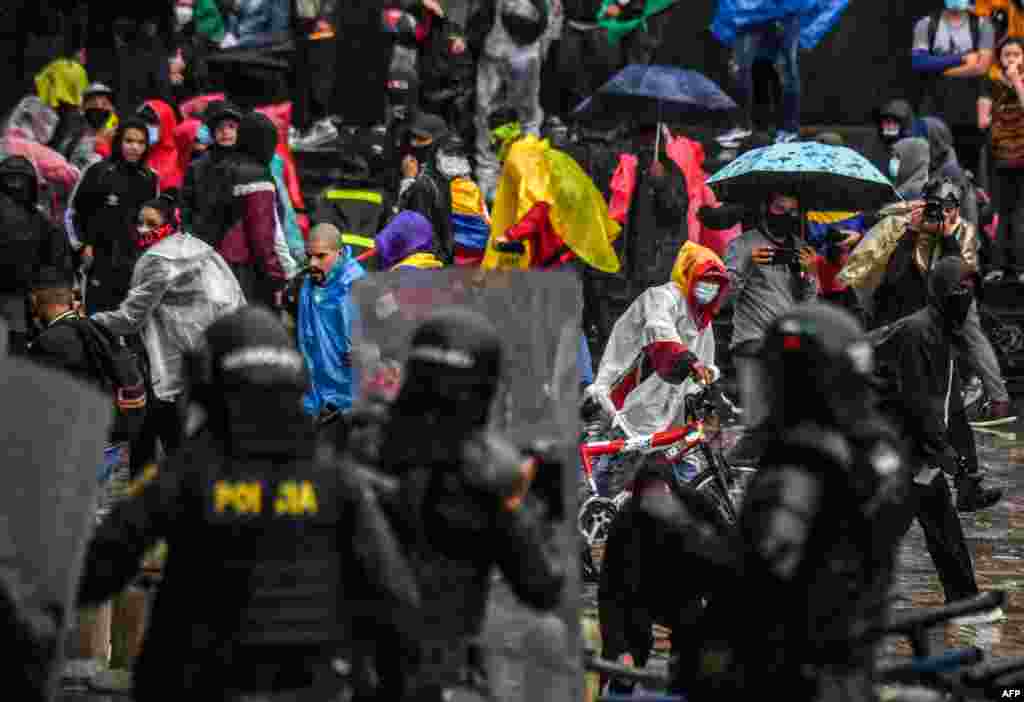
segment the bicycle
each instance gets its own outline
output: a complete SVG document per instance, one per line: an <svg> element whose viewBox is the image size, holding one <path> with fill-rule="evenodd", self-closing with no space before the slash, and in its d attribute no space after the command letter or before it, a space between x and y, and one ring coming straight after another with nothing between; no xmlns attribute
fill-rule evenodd
<svg viewBox="0 0 1024 702"><path fill-rule="evenodd" d="M890 613L884 622L854 632L852 636L868 641L877 641L890 636L904 636L911 640L913 657L906 660L879 661L875 669L875 686L881 700L888 702L967 702L975 700L1001 699L1003 690L1024 687L1024 657L984 662L985 652L973 646L934 654L926 633L928 629L960 617L992 610L1004 605L1007 593L1000 591L985 593L938 608ZM667 689L671 683L668 675L602 659L587 649L584 660L585 670L629 680L661 689ZM601 696L598 702L666 702L683 698L669 694L648 693L642 696Z"/></svg>
<svg viewBox="0 0 1024 702"><path fill-rule="evenodd" d="M582 502L577 519L578 529L590 546L604 544L614 517L631 497L630 486L611 498L599 496L593 473L593 459L598 456L621 456L663 453L671 460L695 459L702 468L688 485L709 497L729 524L736 523L745 490L756 469L749 466L732 466L712 440L716 434L707 421L718 412L713 398L719 390L712 384L685 398L684 405L686 424L648 435L637 435L629 430L618 413L611 408L612 425L626 434L625 438L594 441L588 439L599 431L591 425L580 447L580 454L589 494ZM611 403L603 398L606 410Z"/></svg>

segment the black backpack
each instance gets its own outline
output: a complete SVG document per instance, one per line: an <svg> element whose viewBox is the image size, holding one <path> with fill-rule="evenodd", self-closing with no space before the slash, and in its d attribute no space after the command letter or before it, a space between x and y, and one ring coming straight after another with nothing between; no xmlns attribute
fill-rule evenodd
<svg viewBox="0 0 1024 702"><path fill-rule="evenodd" d="M929 16L928 35L928 45L929 51L933 51L939 24L943 11L940 10L933 13ZM972 12L969 12L969 26L972 42L972 51L978 51L980 31L980 18Z"/></svg>
<svg viewBox="0 0 1024 702"><path fill-rule="evenodd" d="M89 363L96 377L103 379L105 385L112 393L115 412L115 421L111 433L111 443L117 443L132 440L137 436L145 420L147 408L147 392L142 360L135 351L113 336L105 328L87 318L75 320L75 329L84 344Z"/></svg>

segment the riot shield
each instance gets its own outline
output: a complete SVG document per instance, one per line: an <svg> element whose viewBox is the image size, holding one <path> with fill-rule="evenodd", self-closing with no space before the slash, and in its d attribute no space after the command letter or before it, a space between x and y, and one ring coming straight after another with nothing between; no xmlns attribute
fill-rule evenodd
<svg viewBox="0 0 1024 702"><path fill-rule="evenodd" d="M503 354L500 388L491 407L489 428L524 451L546 444L561 485L547 494L558 494L559 506L547 512L546 545L564 565L569 576L557 610L544 616L520 603L500 574L491 588L482 639L491 688L497 700L540 702L579 699L583 687L579 650L579 563L575 530L579 390L578 353L581 335L582 294L579 281L570 273L511 271L484 271L472 268L451 268L442 270L407 270L371 275L355 283L352 292L357 311L353 325L353 356L360 394L376 393L393 399L401 386L402 372L413 333L423 320L446 307L465 307L487 318L499 332ZM454 699L480 699L455 688ZM530 488L539 499L541 490L536 479ZM383 441L401 441L401 437L384 437Z"/></svg>
<svg viewBox="0 0 1024 702"><path fill-rule="evenodd" d="M113 416L110 398L64 375L16 359L0 359L0 400L3 404L0 426L0 454L3 458L5 490L0 491L0 582L17 608L26 611L61 613L64 619L57 625L64 626L73 615L76 591L86 544L93 527L98 488L97 469L104 461L104 447ZM27 686L49 688L35 691L39 699L48 699L53 693L57 665L61 656L61 636L51 661L28 660L26 651L14 650L9 657L10 671Z"/></svg>

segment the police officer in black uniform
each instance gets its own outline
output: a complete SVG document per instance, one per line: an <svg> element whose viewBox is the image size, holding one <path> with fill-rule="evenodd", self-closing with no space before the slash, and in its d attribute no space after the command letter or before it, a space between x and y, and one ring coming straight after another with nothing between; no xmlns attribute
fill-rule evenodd
<svg viewBox="0 0 1024 702"><path fill-rule="evenodd" d="M767 402L765 415L772 430L761 437L763 461L747 492L738 525L739 576L721 585L712 597L694 639L700 642L695 653L681 658L674 687L694 702L739 698L740 693L770 689L785 700L875 700L871 680L874 648L854 635L858 628L882 617L900 537L898 517L904 510L910 475L903 448L887 421L880 415L872 386L873 351L856 320L837 306L801 305L775 321L766 336L761 354L758 397L748 397L749 403Z"/></svg>
<svg viewBox="0 0 1024 702"><path fill-rule="evenodd" d="M283 327L266 308L246 307L216 322L207 332L205 353L193 362L192 398L206 405L207 426L166 463L148 470L128 500L119 505L97 531L89 549L78 601L82 607L104 601L129 584L138 572L141 556L161 539L167 542L168 556L143 649L135 669L135 693L138 700L182 698L189 693L208 699L235 700L250 692L293 692L315 688L317 670L329 671L329 662L346 640L348 615L371 601L383 600L395 619L417 604L417 587L372 494L354 473L345 470L317 440L300 402L305 384L303 364Z"/></svg>
<svg viewBox="0 0 1024 702"><path fill-rule="evenodd" d="M384 441L378 450L352 446L352 453L379 462L377 469L399 479L399 489L381 501L414 565L422 599L420 636L402 643L378 641L377 664L381 681L399 681L405 689L380 699L441 700L445 689L461 685L486 689L481 650L475 641L482 631L493 569L496 565L517 597L536 610L550 611L560 603L565 575L560 563L546 552L545 524L561 519L561 466L539 449L531 459L486 428L501 372L502 350L497 332L485 318L465 308L452 308L427 319L413 333L401 388L378 432L359 430L364 437L376 434ZM398 645L404 650L399 654L390 647ZM538 476L530 483L531 470Z"/></svg>

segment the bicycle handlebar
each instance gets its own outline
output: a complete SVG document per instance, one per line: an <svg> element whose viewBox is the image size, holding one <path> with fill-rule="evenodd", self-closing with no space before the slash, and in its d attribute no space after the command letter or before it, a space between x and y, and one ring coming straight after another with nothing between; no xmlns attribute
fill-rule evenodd
<svg viewBox="0 0 1024 702"><path fill-rule="evenodd" d="M938 655L924 658L913 658L909 660L883 663L879 665L876 672L881 678L899 678L907 676L919 676L923 674L950 673L962 667L977 664L985 658L985 652L976 646L958 649L953 649Z"/></svg>
<svg viewBox="0 0 1024 702"><path fill-rule="evenodd" d="M937 608L890 613L887 621L880 625L868 628L861 635L867 639L876 639L891 635L913 635L922 629L931 627L958 617L989 611L1004 606L1007 594L1003 591L987 592Z"/></svg>
<svg viewBox="0 0 1024 702"><path fill-rule="evenodd" d="M666 686L670 683L668 676L655 672L615 663L588 653L585 658L584 664L586 670L620 678L625 678L635 682L646 683L662 686Z"/></svg>
<svg viewBox="0 0 1024 702"><path fill-rule="evenodd" d="M1024 671L1024 656L992 661L966 671L965 676L965 681L972 684L991 684L998 678L1013 673Z"/></svg>

